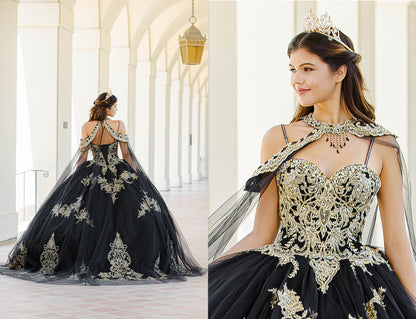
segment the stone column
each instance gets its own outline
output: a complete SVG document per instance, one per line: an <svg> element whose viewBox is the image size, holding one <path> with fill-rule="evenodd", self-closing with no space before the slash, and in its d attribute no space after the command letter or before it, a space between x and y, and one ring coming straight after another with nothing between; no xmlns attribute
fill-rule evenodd
<svg viewBox="0 0 416 319"><path fill-rule="evenodd" d="M179 186L182 186L183 182L183 174L182 170L183 164L183 146L188 144L184 144L183 141L184 130L183 127L183 113L184 95L183 80L179 78L178 106L178 168L177 166L178 172L178 182Z"/></svg>
<svg viewBox="0 0 416 319"><path fill-rule="evenodd" d="M182 129L181 135L182 137L181 154L182 152L181 161L182 175L183 183L191 183L192 181L190 171L191 164L190 157L191 140L190 121L190 117L191 107L190 103L191 99L191 89L189 86L188 81L183 87L182 112L182 121L181 125Z"/></svg>
<svg viewBox="0 0 416 319"><path fill-rule="evenodd" d="M168 73L163 71L158 71L155 84L155 88L154 95L155 93L154 116L154 179L157 187L161 190L168 190L169 188L168 181L165 175L166 169L165 171L166 137L166 122L168 117L166 104L167 100L166 92L167 92Z"/></svg>
<svg viewBox="0 0 416 319"><path fill-rule="evenodd" d="M165 141L164 145L165 149L164 154L165 154L164 159L164 174L166 189L170 189L170 150L170 142L171 122L170 124L171 118L171 86L172 82L171 73L167 72L166 84L165 91L166 89L165 98L165 136L164 141Z"/></svg>
<svg viewBox="0 0 416 319"><path fill-rule="evenodd" d="M376 98L375 102L376 108L377 121L385 127L399 136L398 141L407 159L408 157L408 133L410 128L408 127L409 111L409 91L408 74L409 70L408 47L408 6L406 2L399 1L395 2L376 2L376 55L375 59L376 63L375 67L376 85Z"/></svg>
<svg viewBox="0 0 416 319"><path fill-rule="evenodd" d="M156 65L154 61L150 61L150 65L149 86L149 145L148 174L151 179L154 179L155 175L155 101L156 79Z"/></svg>
<svg viewBox="0 0 416 319"><path fill-rule="evenodd" d="M209 110L206 88L204 90L202 109L203 113L201 120L202 120L201 126L202 124L203 130L202 128L203 136L201 137L203 148L203 158L202 171L202 175L203 179L208 178L208 157L209 159L208 152L208 126L209 128L208 121L208 108Z"/></svg>
<svg viewBox="0 0 416 319"><path fill-rule="evenodd" d="M0 128L0 134L4 137L2 140L2 152L0 158L0 241L16 237L18 220L16 210L16 117L17 109L16 105L17 85L17 28L18 6L15 0L4 0L0 2L0 33L2 41L5 44L0 51L0 68L2 71L0 74L0 95L2 98L2 114L3 122Z"/></svg>
<svg viewBox="0 0 416 319"><path fill-rule="evenodd" d="M109 87L109 82L110 63L111 41L111 37L110 33L105 30L100 29L100 37L99 60L99 79L98 77L99 84L99 93L106 91Z"/></svg>
<svg viewBox="0 0 416 319"><path fill-rule="evenodd" d="M179 92L180 88L180 83L179 79L173 79L171 85L171 90L170 116L170 120L169 149L170 179L170 183L172 187L181 187L181 182L179 164L179 158L180 154L179 147L179 131L181 128L179 124L180 119L179 104L179 100L180 96Z"/></svg>
<svg viewBox="0 0 416 319"><path fill-rule="evenodd" d="M200 115L200 104L201 102L200 93L198 90L198 81L195 81L193 91L192 108L192 112L190 122L191 120L192 134L192 155L191 153L192 168L191 173L193 181L197 181L201 180L200 165L200 151L199 147L200 143L200 133L199 129L200 129L199 123Z"/></svg>
<svg viewBox="0 0 416 319"><path fill-rule="evenodd" d="M375 100L375 92L376 80L375 76L376 52L375 41L376 37L375 18L375 3L372 1L358 1L358 8L359 17L358 24L358 41L356 44L356 51L362 55L362 61L360 65L368 91L367 94L372 104Z"/></svg>
<svg viewBox="0 0 416 319"><path fill-rule="evenodd" d="M43 169L48 171L50 175L38 188L38 203L42 202L71 158L71 116L72 76L72 48L73 14L71 1L52 2L20 3L18 7L18 31L21 48L20 52L22 57L21 72L18 79L18 101L19 109L17 125L19 133L27 133L28 139L17 140L17 152L21 167L25 169ZM26 124L21 121L24 117L28 118Z"/></svg>
<svg viewBox="0 0 416 319"><path fill-rule="evenodd" d="M129 98L129 81L132 80L128 77L136 75L135 74L134 66L130 72L129 68L130 60L131 53L129 48L125 47L113 47L110 54L109 77L109 86L114 94L117 96L118 102L118 111L115 118L123 121L126 125L128 130L130 130L129 119L128 115L130 111ZM133 126L133 119L130 119L130 122Z"/></svg>
<svg viewBox="0 0 416 319"><path fill-rule="evenodd" d="M237 146L238 142L237 135L237 23L237 2L223 2L209 1L209 15L210 19L209 28L210 41L209 50L209 97L210 105L208 113L209 136L208 140L209 162L209 213L214 210L230 195L238 189L237 176ZM227 21L227 27L224 29L224 21Z"/></svg>
<svg viewBox="0 0 416 319"><path fill-rule="evenodd" d="M137 126L136 119L136 86L137 64L137 51L133 49L130 49L129 52L128 76L128 116L127 123L128 127L129 141L131 145L135 146L135 138L136 124Z"/></svg>
<svg viewBox="0 0 416 319"><path fill-rule="evenodd" d="M407 30L408 34L407 36L408 50L407 54L408 64L408 82L407 86L408 96L408 129L409 139L408 143L409 151L409 158L408 160L409 172L411 179L411 183L413 187L413 194L412 203L416 202L416 193L415 189L416 185L416 131L415 127L416 119L416 1L410 1L408 5L407 22ZM415 207L415 204L412 206Z"/></svg>
<svg viewBox="0 0 416 319"><path fill-rule="evenodd" d="M79 147L79 141L81 137L80 130L82 124L89 120L89 111L92 106L95 99L99 94L109 89L109 55L111 48L111 41L109 33L99 29L76 29L74 33L73 68L73 129L74 129L72 142L73 152Z"/></svg>
<svg viewBox="0 0 416 319"><path fill-rule="evenodd" d="M149 174L149 142L150 124L149 103L150 83L153 81L151 77L151 65L150 61L138 61L136 75L136 94L135 127L136 125L135 134L135 153L145 171Z"/></svg>

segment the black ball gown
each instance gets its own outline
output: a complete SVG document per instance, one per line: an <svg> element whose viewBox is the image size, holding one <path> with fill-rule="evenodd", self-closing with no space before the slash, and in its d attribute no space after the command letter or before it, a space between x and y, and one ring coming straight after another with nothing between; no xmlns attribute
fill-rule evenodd
<svg viewBox="0 0 416 319"><path fill-rule="evenodd" d="M27 229L18 241L9 255L8 263L0 269L0 273L39 282L104 284L150 283L174 279L184 279L184 276L201 275L203 271L193 258L162 197L141 168L128 143L127 135L122 135L105 121L96 123L94 130L87 138L81 140L80 149L40 208ZM123 158L118 157L118 147L120 146ZM101 144L102 140L113 141L107 144Z"/></svg>
<svg viewBox="0 0 416 319"><path fill-rule="evenodd" d="M325 138L329 131L323 124L314 122L311 117L304 120L314 128L306 137L292 143L287 142L285 147L257 169L253 176L246 184L245 192L236 200L237 195L216 212L210 222L210 253L214 256L220 253L235 230L235 226L253 203L255 193L262 191L271 183L277 183L281 222L279 232L273 244L219 258L209 266L209 317L221 319L231 318L248 319L272 318L299 319L304 318L333 319L344 318L348 319L373 318L407 319L416 318L416 305L393 271L386 257L381 250L362 243L365 221L371 210L370 205L381 186L381 179L367 164L375 137L390 134L381 127L353 121L347 131L356 137L350 136L358 144L360 139L368 136L370 145L365 163L344 165L328 178L318 166L308 160L292 157L306 146L321 138ZM409 214L408 222L413 227ZM413 229L408 228L412 235Z"/></svg>

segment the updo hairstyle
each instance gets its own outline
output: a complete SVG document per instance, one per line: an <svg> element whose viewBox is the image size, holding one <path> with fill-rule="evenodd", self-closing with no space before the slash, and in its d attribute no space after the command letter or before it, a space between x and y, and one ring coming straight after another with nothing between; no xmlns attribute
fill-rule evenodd
<svg viewBox="0 0 416 319"><path fill-rule="evenodd" d="M107 108L111 108L117 101L117 100L116 96L112 95L106 98L106 97L108 93L106 92L102 92L97 98L94 102L94 106L91 108L90 113L89 121L102 121L106 119L107 117Z"/></svg>

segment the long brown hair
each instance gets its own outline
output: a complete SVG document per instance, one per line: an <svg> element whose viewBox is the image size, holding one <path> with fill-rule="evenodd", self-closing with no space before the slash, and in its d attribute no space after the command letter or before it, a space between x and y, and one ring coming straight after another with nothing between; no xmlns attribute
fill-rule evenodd
<svg viewBox="0 0 416 319"><path fill-rule="evenodd" d="M107 117L107 108L111 108L111 106L117 102L117 100L116 96L112 95L111 95L107 98L106 99L107 93L108 92L102 92L97 98L94 102L94 106L90 109L90 112L89 121L102 121L106 119Z"/></svg>
<svg viewBox="0 0 416 319"><path fill-rule="evenodd" d="M364 94L365 88L363 77L358 65L361 60L361 55L355 52L350 51L340 43L334 40L329 40L327 36L316 32L302 32L295 36L290 43L287 52L289 58L295 50L302 48L313 54L317 55L320 59L329 65L330 69L334 72L338 70L341 65L346 65L347 69L347 73L342 82L341 89L341 101L349 111L357 118L366 123L373 123L375 119L375 108L366 98ZM301 106L300 103L291 122L297 121L308 114L313 112L315 106ZM351 39L339 30L341 40L353 51L354 49Z"/></svg>

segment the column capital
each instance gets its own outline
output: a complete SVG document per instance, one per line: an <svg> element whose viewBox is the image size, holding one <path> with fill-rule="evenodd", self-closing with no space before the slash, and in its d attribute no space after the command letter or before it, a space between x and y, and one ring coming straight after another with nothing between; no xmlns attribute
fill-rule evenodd
<svg viewBox="0 0 416 319"><path fill-rule="evenodd" d="M100 29L75 29L73 40L73 49L101 49L109 53L111 52L111 37L109 33Z"/></svg>
<svg viewBox="0 0 416 319"><path fill-rule="evenodd" d="M159 85L167 85L168 83L168 73L165 71L157 71L156 76L156 84Z"/></svg>
<svg viewBox="0 0 416 319"><path fill-rule="evenodd" d="M151 74L151 62L147 60L139 60L141 61L137 61L137 72L141 75L146 76L150 76Z"/></svg>
<svg viewBox="0 0 416 319"><path fill-rule="evenodd" d="M127 60L128 61L129 61L130 53L130 49L125 47L113 47L111 50L111 63L114 64L125 64Z"/></svg>
<svg viewBox="0 0 416 319"><path fill-rule="evenodd" d="M414 1L397 1L391 0L393 1L376 1L376 5L380 7L404 7L409 5L413 5L411 4L416 2Z"/></svg>
<svg viewBox="0 0 416 319"><path fill-rule="evenodd" d="M131 65L135 67L137 67L137 49L131 48L129 48L129 65Z"/></svg>
<svg viewBox="0 0 416 319"><path fill-rule="evenodd" d="M73 33L74 31L74 13L72 7L69 3L63 2L61 3L51 2L29 3L26 2L18 4L18 27L30 27L34 26L39 27L62 27Z"/></svg>

